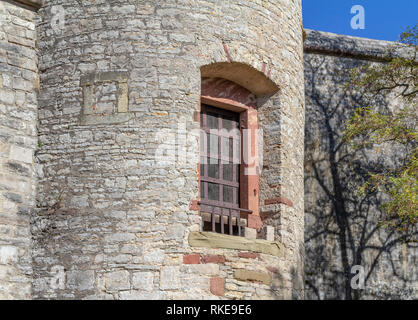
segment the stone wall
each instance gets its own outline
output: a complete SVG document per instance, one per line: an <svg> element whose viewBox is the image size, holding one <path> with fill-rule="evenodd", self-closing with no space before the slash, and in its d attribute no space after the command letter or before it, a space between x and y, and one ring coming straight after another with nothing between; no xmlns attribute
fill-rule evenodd
<svg viewBox="0 0 418 320"><path fill-rule="evenodd" d="M30 299L32 291L31 239L30 228L30 217L35 206L36 182L36 167L33 160L34 150L38 147L37 130L37 92L39 88L35 22L36 14L31 6L21 5L20 1L16 2L10 2L0 1L0 8L0 299ZM32 5L31 0L25 3Z"/></svg>
<svg viewBox="0 0 418 320"><path fill-rule="evenodd" d="M417 247L398 240L399 235L393 234L384 228L379 228L377 222L380 218L380 205L384 199L378 194L362 197L357 190L365 181L366 174L383 165L391 167L399 161L399 155L405 154L406 150L396 150L382 146L366 152L354 152L346 147L341 139L345 127L344 123L350 118L355 106L363 105L365 99L357 92L343 87L349 79L349 69L365 65L384 63L384 58L390 50L394 56L405 56L410 54L406 48L390 42L350 37L308 30L305 45L306 128L305 137L305 195L306 295L306 299L345 299L349 297L365 299L418 299L417 258ZM353 290L347 294L346 286L355 274L351 274L351 267L357 265L364 266L366 281L364 290ZM395 110L401 101L394 95L383 97L377 97L373 104L389 112ZM347 244L347 254L348 276L344 275L342 242Z"/></svg>
<svg viewBox="0 0 418 320"><path fill-rule="evenodd" d="M347 69L366 63L380 63L391 43L309 31L305 44L305 77L307 110L305 172L305 206L303 196L304 91L302 62L301 1L158 1L51 0L36 15L35 10L42 5L42 0L20 0L0 2L0 269L0 298L117 299L298 299L304 296L304 262L306 266L306 299L344 298L339 241L329 217L333 214L332 201L326 191L337 179L349 185L350 170L385 159L394 162L393 155L379 151L360 156L351 155L352 162L342 162L336 176L330 173L330 138L338 139L354 104L362 100L354 93L344 91L340 86L347 78ZM202 222L195 204L198 197L197 173L198 137L185 133L199 126L194 117L199 107L201 77L222 77L248 89L257 96L259 123L264 132L263 165L260 175L260 213L264 223L276 227L275 242L259 242L242 238L225 241L235 247L222 246L223 238L215 238L216 246L202 230ZM348 253L362 252L351 264L362 264L367 271L377 261L363 291L358 296L362 298L417 298L416 248L397 242L380 228L369 240L379 249L359 251L357 242ZM367 199L369 219L356 215L354 222L373 230L369 220L378 215L378 199ZM342 193L355 206L360 202L350 188ZM396 108L396 98L380 101L384 107ZM306 213L306 260L304 245L304 209ZM36 30L39 35L39 55L36 46ZM408 54L402 49L396 48L395 54ZM40 86L38 78L38 54L40 59ZM271 86L280 88L272 95ZM35 95L41 86L39 101Z"/></svg>
<svg viewBox="0 0 418 320"><path fill-rule="evenodd" d="M303 236L303 143L304 113L302 57L301 6L300 0L264 1L141 1L137 0L103 1L51 0L40 10L39 37L41 88L39 99L39 149L36 156L43 168L39 181L38 211L33 220L34 298L126 299L219 298L303 298ZM184 131L199 128L193 114L199 110L201 76L223 77L257 93L259 121L264 131L264 165L260 178L261 211L266 223L276 226L276 239L285 246L283 258L236 249L196 248L189 245L189 233L201 231L201 219L191 204L198 199L197 167L198 141L196 136L186 135ZM235 72L211 75L201 73L201 67L216 63L239 67ZM260 74L281 89L272 98L252 83ZM166 155L176 150L174 163ZM246 78L244 74L258 76Z"/></svg>

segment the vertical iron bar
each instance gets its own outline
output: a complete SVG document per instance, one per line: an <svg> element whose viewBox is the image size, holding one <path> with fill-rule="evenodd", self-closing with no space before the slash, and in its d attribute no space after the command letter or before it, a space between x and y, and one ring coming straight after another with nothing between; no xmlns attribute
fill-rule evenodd
<svg viewBox="0 0 418 320"><path fill-rule="evenodd" d="M238 211L237 221L238 231L238 236L241 236L241 232L240 221L240 211Z"/></svg>
<svg viewBox="0 0 418 320"><path fill-rule="evenodd" d="M218 138L218 177L221 180L223 180L223 174L222 155L222 138L221 134L222 126L222 117L219 113L218 116L218 130L217 134ZM219 201L223 202L223 185L219 183Z"/></svg>
<svg viewBox="0 0 418 320"><path fill-rule="evenodd" d="M214 210L216 210L213 208L216 208L212 206L212 232L215 232L216 231L215 224L215 214Z"/></svg>
<svg viewBox="0 0 418 320"><path fill-rule="evenodd" d="M232 235L233 235L233 230L232 217L232 213L230 208L229 210L229 234Z"/></svg>
<svg viewBox="0 0 418 320"><path fill-rule="evenodd" d="M222 215L223 211L223 208L221 208L220 222L221 224L221 233L224 234L224 228L223 217L223 213Z"/></svg>

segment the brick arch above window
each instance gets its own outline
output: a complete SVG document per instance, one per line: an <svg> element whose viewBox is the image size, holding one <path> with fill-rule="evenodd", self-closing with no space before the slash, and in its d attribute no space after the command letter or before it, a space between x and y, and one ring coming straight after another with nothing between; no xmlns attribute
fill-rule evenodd
<svg viewBox="0 0 418 320"><path fill-rule="evenodd" d="M216 63L205 65L201 67L201 74L202 78L219 78L228 80L248 90L258 97L268 97L273 95L279 91L279 86L269 78L269 72L265 70L265 67L260 71L251 66L244 63L236 62L219 62Z"/></svg>
<svg viewBox="0 0 418 320"><path fill-rule="evenodd" d="M257 106L257 99L256 95L238 84L228 80L220 78L202 78L201 93L202 98L207 99L212 99L222 103L231 105L245 109L249 107L256 108Z"/></svg>

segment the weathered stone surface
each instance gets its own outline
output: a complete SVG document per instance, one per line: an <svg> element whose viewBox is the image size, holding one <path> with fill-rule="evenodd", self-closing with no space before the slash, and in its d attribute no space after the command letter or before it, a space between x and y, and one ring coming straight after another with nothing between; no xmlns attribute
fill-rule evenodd
<svg viewBox="0 0 418 320"><path fill-rule="evenodd" d="M19 147L21 146L12 145L10 149L10 154L9 159L14 160L21 161L32 165L33 159L32 160L33 155L33 149L25 148Z"/></svg>
<svg viewBox="0 0 418 320"><path fill-rule="evenodd" d="M218 296L223 296L225 291L225 278L213 277L210 279L210 292L215 295Z"/></svg>
<svg viewBox="0 0 418 320"><path fill-rule="evenodd" d="M130 285L129 272L125 270L120 270L122 271L117 271L109 272L104 275L104 282L105 288L109 291L113 291L126 290L130 289Z"/></svg>
<svg viewBox="0 0 418 320"><path fill-rule="evenodd" d="M351 290L352 298L365 299L418 299L417 263L418 249L396 240L397 236L391 235L386 228L379 228L378 223L381 219L381 195L360 195L352 190L359 189L365 181L366 173L382 167L393 167L397 160L397 156L404 154L404 150L394 151L383 146L363 152L353 152L341 144L337 153L330 145L340 145L345 127L344 123L350 119L356 106L363 105L376 105L386 112L394 111L400 104L399 98L394 95L377 97L374 101L366 101L356 92L346 90L344 86L349 80L349 70L355 67L364 67L371 64L380 64L389 53L395 56L408 56L407 48L390 42L357 38L308 30L305 45L306 130L305 139L305 203L306 212L305 223L306 253L305 265L307 277L306 299L342 299L347 298L346 286L351 289L350 281L354 275L344 276L344 268L351 270L352 266L360 265L369 273L364 290ZM336 214L343 215L346 220L344 224L350 228L350 237L344 237L348 249L347 258L348 267L344 265L341 241L342 230L335 221ZM345 206L344 212L336 211L335 201L336 197L347 203L362 204L361 206ZM336 159L336 163L332 167L330 159ZM338 184L341 188L333 189ZM359 238L364 241L359 244Z"/></svg>
<svg viewBox="0 0 418 320"><path fill-rule="evenodd" d="M94 271L81 271L76 270L72 271L68 271L66 274L66 287L73 290L85 291L86 290L93 290L94 288L95 278Z"/></svg>
<svg viewBox="0 0 418 320"><path fill-rule="evenodd" d="M199 127L194 114L199 112L202 77L229 79L249 91L253 102L258 104L260 126L265 132L264 166L260 176L260 201L283 194L288 195L301 194L303 187L303 138L304 111L302 62L301 1L257 2L247 0L221 1L214 6L213 1L196 0L186 3L175 1L125 1L100 3L96 1L50 0L37 12L0 1L1 20L11 24L0 30L0 113L8 116L1 119L0 152L2 163L0 199L2 215L15 214L18 227L4 232L8 242L18 243L18 265L30 281L30 266L34 268L33 299L130 298L213 298L210 289L210 276L231 278L237 265L249 266L246 259L238 257L236 249L218 248L198 248L202 256L221 256L220 260L209 260L203 266L187 268L182 263L183 255L197 251L189 246L187 237L190 232L201 230L202 218L191 203L199 197L197 165L199 158L199 134L183 137L182 127L190 131ZM289 236L279 240L293 249L286 258L288 264L294 266L298 277L304 274L299 262L303 249L303 198L295 199L293 211L285 213L289 220L277 219L281 207L268 208L275 212L268 224L281 226ZM81 273L72 275L70 287L62 289L48 286L51 270L56 266ZM257 298L256 288L263 285L253 282L240 291L228 292L225 297ZM275 245L266 261L256 260L260 267L280 262L280 257L273 255L283 247ZM93 284L82 275L93 270L95 278ZM28 248L31 237L33 252L28 255L22 248ZM9 227L9 219L4 223L0 215L0 226ZM23 287L18 296L31 291ZM152 281L153 291L145 290ZM11 149L12 145L30 150ZM297 296L302 295L304 289L297 289ZM274 290L270 290L271 298L276 296ZM290 267L282 271L290 274ZM32 228L29 232L29 216Z"/></svg>
<svg viewBox="0 0 418 320"><path fill-rule="evenodd" d="M130 291L124 291L120 292L119 297L120 300L163 300L165 297L163 292L144 292L140 290L134 290Z"/></svg>
<svg viewBox="0 0 418 320"><path fill-rule="evenodd" d="M219 265L215 264L196 264L192 265L186 265L182 266L181 271L185 273L193 273L198 274L203 276L206 275L218 275L220 271L220 269Z"/></svg>
<svg viewBox="0 0 418 320"><path fill-rule="evenodd" d="M37 102L36 95L39 88L39 81L37 64L38 60L38 53L36 48L35 15L32 9L24 6L16 6L16 3L1 1L0 6L0 299L30 299L32 295L31 289L32 277L30 217L34 210L36 194L37 180L33 155L37 147ZM29 2L35 5L41 2L37 0Z"/></svg>
<svg viewBox="0 0 418 320"><path fill-rule="evenodd" d="M188 254L183 256L183 263L186 264L199 264L200 262L200 255L198 254Z"/></svg>
<svg viewBox="0 0 418 320"><path fill-rule="evenodd" d="M177 1L123 1L100 4L95 1L66 0L63 20L56 19L61 0L50 0L38 13L15 5L16 1L0 1L0 163L0 279L0 298L25 298L62 299L142 299L205 298L222 293L222 278L225 282L223 297L230 299L302 299L304 290L304 262L318 274L315 262L318 255L304 257L303 141L304 131L304 112L303 65L300 1L217 1L195 0L184 3ZM257 102L260 127L264 133L263 167L260 173L260 205L264 224L273 227L279 243L254 242L226 247L225 242L190 248L186 235L200 229L207 216L198 216L196 201L199 195L197 179L198 137L187 140L188 151L184 152L179 125L196 129L202 76L216 83L221 78L230 80L250 91L252 99ZM318 57L328 67L341 61L344 71L359 58L381 62L390 43L307 31L305 60L308 66ZM367 289L366 297L390 296L416 298L416 253L398 245L393 252L394 259L385 258ZM254 270L270 270L273 278L270 288L258 280L266 275L243 274L246 284L233 278L234 270ZM67 288L50 287L50 273L57 266L67 269ZM325 70L318 79L326 92L337 93L335 82L327 78L340 73ZM197 255L201 256L203 264L183 265L183 255L200 252L186 261L197 262ZM249 221L250 227L261 228L261 221L255 214ZM36 7L42 4L40 0L17 0ZM183 154L194 161L176 162ZM319 295L334 292L320 286ZM310 126L312 118L317 113L307 111ZM395 51L395 55L404 54L405 47ZM307 97L313 83L307 80ZM307 196L309 210L316 208ZM367 256L362 260L370 265L371 257ZM316 200L321 196L314 186ZM315 137L315 131L308 130L309 136ZM308 100L309 108L316 105ZM396 271L397 278L389 276Z"/></svg>
<svg viewBox="0 0 418 320"><path fill-rule="evenodd" d="M201 257L201 262L204 263L219 263L224 264L226 261L225 256L221 255L205 255Z"/></svg>
<svg viewBox="0 0 418 320"><path fill-rule="evenodd" d="M44 4L44 0L12 0L18 2L18 3L22 3L22 4L30 6L35 8L38 9Z"/></svg>
<svg viewBox="0 0 418 320"><path fill-rule="evenodd" d="M244 232L245 238L250 239L250 240L253 239L253 240L257 238L257 230L253 228L245 227Z"/></svg>
<svg viewBox="0 0 418 320"><path fill-rule="evenodd" d="M257 234L257 238L262 239L264 239L268 241L275 241L275 228L271 226L263 226L263 228Z"/></svg>
<svg viewBox="0 0 418 320"><path fill-rule="evenodd" d="M160 289L165 290L170 290L179 289L180 287L180 276L179 267L173 266L165 266L167 267L162 267L160 274Z"/></svg>
<svg viewBox="0 0 418 320"><path fill-rule="evenodd" d="M249 259L255 259L260 258L260 255L256 253L250 252L239 252L238 255L239 257Z"/></svg>
<svg viewBox="0 0 418 320"><path fill-rule="evenodd" d="M258 281L263 283L267 285L271 285L271 277L268 273L257 271L239 269L234 272L234 276L237 280L248 281Z"/></svg>
<svg viewBox="0 0 418 320"><path fill-rule="evenodd" d="M189 236L189 245L196 247L221 248L235 249L240 250L245 250L267 254L273 255L281 258L284 254L284 249L283 245L277 242L270 242L263 240L252 240L240 237L236 237L232 236L219 234L208 232L192 232Z"/></svg>
<svg viewBox="0 0 418 320"><path fill-rule="evenodd" d="M151 272L135 272L134 274L133 272L132 282L133 288L148 292L154 290L154 274Z"/></svg>
<svg viewBox="0 0 418 320"><path fill-rule="evenodd" d="M413 56L413 49L406 46L393 46L394 43L389 41L374 40L363 38L348 36L344 36L337 34L305 29L306 35L306 39L304 43L305 53L329 54L331 53L334 55L350 56L357 60L384 60L390 51L393 56L403 57L401 56Z"/></svg>
<svg viewBox="0 0 418 320"><path fill-rule="evenodd" d="M1 245L0 248L0 264L6 265L7 264L13 264L17 262L18 260L18 248L14 246L6 245Z"/></svg>

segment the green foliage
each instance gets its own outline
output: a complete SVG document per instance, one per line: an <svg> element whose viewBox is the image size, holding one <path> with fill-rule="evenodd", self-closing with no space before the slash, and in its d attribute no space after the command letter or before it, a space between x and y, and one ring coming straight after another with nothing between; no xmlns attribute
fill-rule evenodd
<svg viewBox="0 0 418 320"><path fill-rule="evenodd" d="M378 145L394 146L403 146L405 151L404 160L397 168L383 169L381 173L375 174L370 173L368 181L361 188L360 193L373 192L383 192L390 198L382 206L384 217L382 223L388 226L397 228L403 231L416 227L418 220L418 159L417 136L417 117L418 112L417 105L418 82L417 53L418 25L401 34L400 41L410 52L410 58L389 58L385 64L376 64L351 70L351 86L362 93L364 97L372 101L379 95L385 96L394 95L402 102L394 113L382 113L376 106L361 107L357 108L348 123L344 136L345 141L350 143L355 149L368 148Z"/></svg>
<svg viewBox="0 0 418 320"><path fill-rule="evenodd" d="M418 24L412 27L408 27L406 31L402 33L401 33L399 42L410 46L418 46Z"/></svg>
<svg viewBox="0 0 418 320"><path fill-rule="evenodd" d="M354 142L355 138L362 137L360 146L355 144L355 148L368 147L374 144L382 144L386 142L391 142L403 144L410 144L416 141L417 135L416 128L412 125L416 116L416 112L407 107L393 114L386 115L374 110L374 108L369 106L370 107L357 107L347 126L344 137L346 141Z"/></svg>

